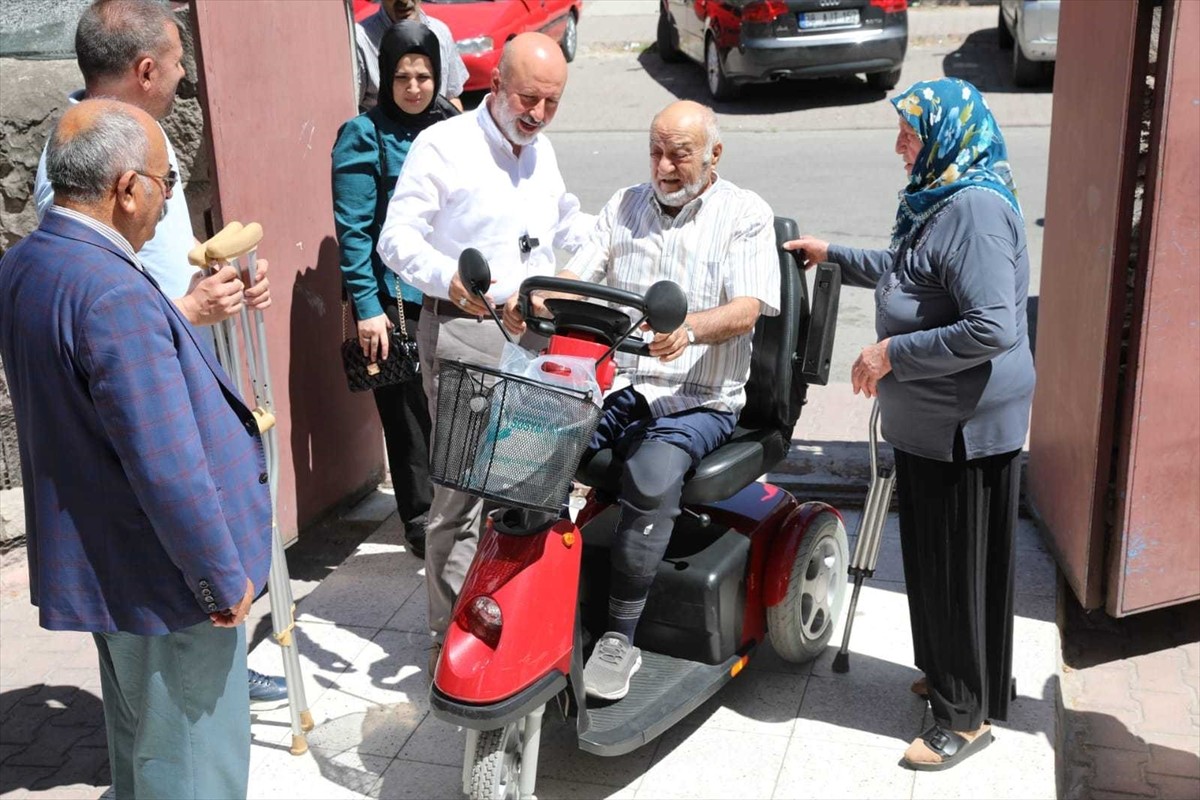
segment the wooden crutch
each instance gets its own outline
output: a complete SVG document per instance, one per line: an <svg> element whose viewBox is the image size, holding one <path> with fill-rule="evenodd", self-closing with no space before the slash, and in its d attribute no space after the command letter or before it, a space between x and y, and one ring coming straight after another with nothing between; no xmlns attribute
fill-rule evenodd
<svg viewBox="0 0 1200 800"><path fill-rule="evenodd" d="M272 557L268 580L274 639L281 647L292 729L291 753L298 756L308 750L305 733L313 728L314 722L306 700L297 643L293 635L295 608L282 540L277 521L277 496L279 461L278 441L270 379L266 328L261 311L252 313L243 305L239 315L251 392L254 398L253 411L261 435L268 468L269 485L272 501ZM234 222L192 252L188 259L194 263L200 259L205 266L226 260L248 276L249 285L254 287L256 280L256 249L263 236L262 226L257 223L246 225ZM244 391L237 334L233 319L221 323L224 329L217 338L219 359L222 347L235 366L231 372L238 389ZM244 257L246 264L244 271L240 262Z"/></svg>

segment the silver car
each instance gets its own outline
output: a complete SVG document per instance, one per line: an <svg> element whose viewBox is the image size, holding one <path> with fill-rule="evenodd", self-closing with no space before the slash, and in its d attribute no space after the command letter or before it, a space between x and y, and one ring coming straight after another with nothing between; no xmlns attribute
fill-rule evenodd
<svg viewBox="0 0 1200 800"><path fill-rule="evenodd" d="M657 49L664 61L694 60L705 67L709 92L715 100L732 100L743 85L792 78L810 78L864 74L870 87L887 90L897 85L907 47L907 0L660 0Z"/></svg>
<svg viewBox="0 0 1200 800"><path fill-rule="evenodd" d="M1001 0L998 15L998 31L1001 48L1013 48L1012 77L1015 84L1023 87L1040 85L1050 79L1052 65L1056 59L1058 22L1060 0Z"/></svg>

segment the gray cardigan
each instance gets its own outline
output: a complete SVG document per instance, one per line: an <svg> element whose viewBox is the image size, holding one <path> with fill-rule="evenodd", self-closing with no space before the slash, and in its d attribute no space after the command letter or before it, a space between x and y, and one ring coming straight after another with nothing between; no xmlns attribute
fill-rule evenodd
<svg viewBox="0 0 1200 800"><path fill-rule="evenodd" d="M892 337L887 350L893 369L878 385L883 437L901 451L940 461L953 461L955 435L961 427L967 460L1022 449L1025 440L1034 383L1034 370L1027 330L1026 307L1029 279L1029 264L1023 221L1001 197L985 190L969 189L960 192L899 250L866 250L830 245L829 259L841 265L845 284L875 289L877 340Z"/></svg>

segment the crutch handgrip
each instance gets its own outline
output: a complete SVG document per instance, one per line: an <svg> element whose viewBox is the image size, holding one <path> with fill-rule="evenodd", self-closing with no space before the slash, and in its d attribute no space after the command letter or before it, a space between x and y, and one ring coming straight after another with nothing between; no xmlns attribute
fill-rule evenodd
<svg viewBox="0 0 1200 800"><path fill-rule="evenodd" d="M263 229L259 223L250 223L238 231L227 236L218 235L206 244L206 256L210 261L219 260L227 260L239 257L255 249L263 237Z"/></svg>
<svg viewBox="0 0 1200 800"><path fill-rule="evenodd" d="M264 433L274 427L276 420L275 415L269 411L261 407L256 407L252 412L255 418L260 434Z"/></svg>
<svg viewBox="0 0 1200 800"><path fill-rule="evenodd" d="M203 268L208 266L208 259L205 253L210 244L225 237L235 235L243 229L243 225L237 221L231 221L220 231L206 241L197 245L189 251L188 258L189 263L196 267Z"/></svg>

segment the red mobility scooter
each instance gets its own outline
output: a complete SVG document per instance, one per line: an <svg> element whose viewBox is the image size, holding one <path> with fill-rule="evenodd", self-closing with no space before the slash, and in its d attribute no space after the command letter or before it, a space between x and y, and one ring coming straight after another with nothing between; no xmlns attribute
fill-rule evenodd
<svg viewBox="0 0 1200 800"><path fill-rule="evenodd" d="M601 412L594 392L564 388L581 355L593 360L600 389L612 384L614 350L646 355L638 326L645 320L655 330L674 330L687 312L680 287L665 281L653 286L644 297L609 287L551 278L528 278L520 289L521 308L530 327L551 339L537 379L458 362L442 362L431 470L436 482L489 499L500 507L490 514L445 637L431 692L431 708L438 718L467 729L462 788L472 798L533 798L542 716L548 702L574 718L580 748L603 757L625 754L661 735L737 676L766 637L783 658L801 663L819 655L830 637L846 594L847 538L839 512L823 502L803 502L759 478L785 458L808 385L827 381L840 281L835 264L816 267L811 305L804 272L791 253L780 249L781 314L760 319L755 332L747 401L732 440L703 459L684 486L681 514L635 635L643 660L626 697L616 702L588 700L581 677L589 643L604 632L608 601L609 543L619 512L615 499L622 469L610 450L583 457ZM491 283L485 260L470 249L459 262L463 283L482 296ZM591 490L574 523L564 512L573 477ZM536 291L566 293L586 299L546 298L550 320L530 314L530 294ZM776 242L797 238L795 222L776 218Z"/></svg>

